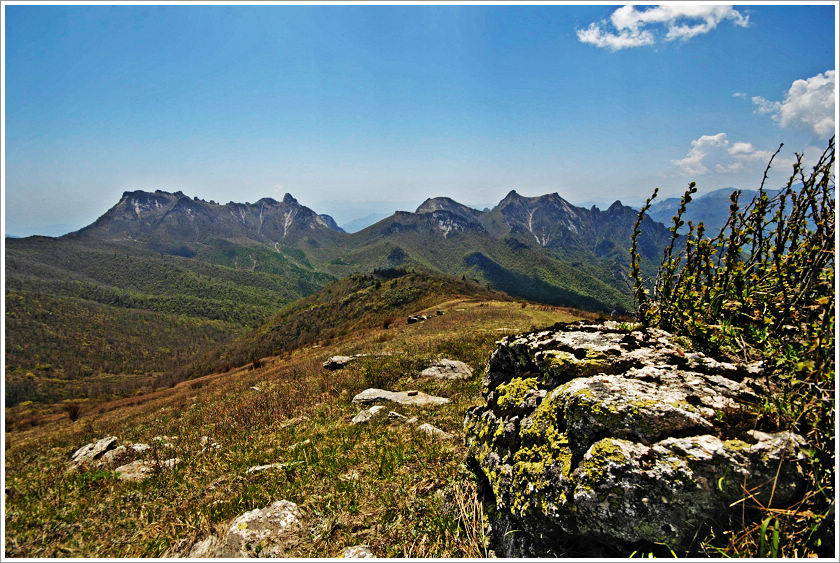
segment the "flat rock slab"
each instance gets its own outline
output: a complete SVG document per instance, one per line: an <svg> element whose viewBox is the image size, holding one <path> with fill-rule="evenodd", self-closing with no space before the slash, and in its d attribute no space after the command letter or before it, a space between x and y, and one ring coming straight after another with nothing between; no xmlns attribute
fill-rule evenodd
<svg viewBox="0 0 840 563"><path fill-rule="evenodd" d="M361 404L370 404L380 402L391 402L409 406L430 407L450 403L449 399L430 395L417 391L404 391L396 392L373 388L369 388L356 395L351 402Z"/></svg>
<svg viewBox="0 0 840 563"><path fill-rule="evenodd" d="M212 535L194 545L188 556L196 558L216 557L221 558L279 557L288 557L293 555L292 551L299 542L299 536L302 531L300 508L294 503L286 500L279 500L267 507L248 511L232 520L221 537Z"/></svg>
<svg viewBox="0 0 840 563"><path fill-rule="evenodd" d="M464 380L471 378L473 374L472 368L465 363L460 361L448 359L442 359L433 365L423 370L420 375L439 379Z"/></svg>

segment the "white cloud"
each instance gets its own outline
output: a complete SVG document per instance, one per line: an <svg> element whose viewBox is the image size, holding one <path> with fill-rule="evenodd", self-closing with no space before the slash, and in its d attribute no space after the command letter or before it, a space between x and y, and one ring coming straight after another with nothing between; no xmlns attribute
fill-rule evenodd
<svg viewBox="0 0 840 563"><path fill-rule="evenodd" d="M604 32L597 23L592 23L586 30L578 30L577 35L581 42L592 44L598 47L605 47L615 51L627 48L654 44L655 40L653 34L648 31L630 30L623 30L617 34Z"/></svg>
<svg viewBox="0 0 840 563"><path fill-rule="evenodd" d="M762 114L770 114L771 118L783 127L805 128L812 131L817 135L827 138L835 129L835 70L829 70L813 77L794 81L782 102L769 100L757 95L751 98L756 107L756 112Z"/></svg>
<svg viewBox="0 0 840 563"><path fill-rule="evenodd" d="M684 174L704 174L708 172L708 168L704 165L703 161L711 149L717 147L725 147L728 143L727 137L726 133L719 133L715 135L705 135L691 142L691 148L685 158L672 161Z"/></svg>
<svg viewBox="0 0 840 563"><path fill-rule="evenodd" d="M691 142L691 148L683 159L671 161L684 175L701 175L709 173L711 169L718 173L735 173L765 166L774 152L756 149L750 142L738 142L730 143L726 133L719 133L715 135L704 135ZM787 161L776 160L774 165L787 164Z"/></svg>
<svg viewBox="0 0 840 563"><path fill-rule="evenodd" d="M593 22L585 29L576 31L581 42L616 51L621 49L655 44L656 40L654 33L649 29L644 29L649 26L665 30L664 41L671 41L676 39L687 40L701 34L707 33L715 28L722 22L728 20L734 24L743 27L748 25L748 18L730 6L722 5L697 5L671 4L640 10L631 5L624 6L615 10L610 17L610 21Z"/></svg>
<svg viewBox="0 0 840 563"><path fill-rule="evenodd" d="M733 97L739 98L741 99L745 99L747 98L747 94L743 92L735 92L734 94L733 92Z"/></svg>

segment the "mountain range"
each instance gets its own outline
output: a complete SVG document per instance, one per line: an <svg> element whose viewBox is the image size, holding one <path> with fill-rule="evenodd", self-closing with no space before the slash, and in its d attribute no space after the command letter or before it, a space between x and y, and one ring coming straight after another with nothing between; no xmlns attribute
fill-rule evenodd
<svg viewBox="0 0 840 563"><path fill-rule="evenodd" d="M627 311L632 307L627 280L628 247L637 212L617 201L606 209L575 207L555 193L527 198L512 190L494 208L480 211L443 196L425 200L414 212L399 211L355 233L344 233L332 219L302 205L288 193L279 201L267 197L252 203L221 203L158 190L125 192L117 203L91 224L59 238L37 237L6 239L6 324L7 400L60 399L62 382L84 378L93 396L119 373L122 385L134 378L139 382L188 362L247 330L256 329L284 305L311 294L334 281L359 272L417 271L444 275L505 292L515 298L609 313ZM650 275L670 235L664 225L645 218L639 248Z"/></svg>

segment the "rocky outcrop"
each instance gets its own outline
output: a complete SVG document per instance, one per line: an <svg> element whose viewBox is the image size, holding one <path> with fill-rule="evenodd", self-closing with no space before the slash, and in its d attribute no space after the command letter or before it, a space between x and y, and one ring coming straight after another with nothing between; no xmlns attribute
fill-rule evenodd
<svg viewBox="0 0 840 563"><path fill-rule="evenodd" d="M710 522L726 522L730 506L758 502L776 507L792 502L801 491L802 480L797 460L804 439L787 431L755 431L750 411L764 391L761 366L726 363L683 348L677 339L660 330L624 330L616 323L593 325L578 323L502 340L491 357L483 383L484 405L472 408L465 419L466 439L473 465L484 485L494 551L500 556L628 555L634 546L659 543L683 553Z"/></svg>
<svg viewBox="0 0 840 563"><path fill-rule="evenodd" d="M90 443L89 443L77 449L71 456L72 467L91 463L99 459L107 452L117 446L118 442L118 438L113 436L109 436Z"/></svg>

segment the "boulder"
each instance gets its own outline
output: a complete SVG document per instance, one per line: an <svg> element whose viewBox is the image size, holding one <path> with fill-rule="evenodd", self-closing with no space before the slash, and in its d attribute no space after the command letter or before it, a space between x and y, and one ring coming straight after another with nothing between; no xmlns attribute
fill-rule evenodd
<svg viewBox="0 0 840 563"><path fill-rule="evenodd" d="M424 321L428 319L428 315L412 315L407 317L407 324L412 324Z"/></svg>
<svg viewBox="0 0 840 563"><path fill-rule="evenodd" d="M292 556L294 547L299 543L299 536L302 530L300 509L296 504L286 500L279 500L267 507L246 512L231 521L221 536L212 535L195 544L189 552L189 557L210 558L287 557Z"/></svg>
<svg viewBox="0 0 840 563"><path fill-rule="evenodd" d="M75 451L71 456L73 464L78 465L91 462L98 459L109 450L117 446L118 438L113 436L109 436L90 443L86 444Z"/></svg>
<svg viewBox="0 0 840 563"><path fill-rule="evenodd" d="M471 378L473 374L472 368L463 362L455 360L445 359L441 359L433 365L423 370L420 375L439 379L464 380Z"/></svg>
<svg viewBox="0 0 840 563"><path fill-rule="evenodd" d="M352 400L353 403L362 404L370 404L380 402L392 402L405 405L424 407L428 407L440 405L448 403L449 399L430 395L417 391L406 391L396 392L372 388L369 388L356 395Z"/></svg>
<svg viewBox="0 0 840 563"><path fill-rule="evenodd" d="M760 364L733 364L683 349L680 340L661 330L627 331L610 322L599 325L580 323L557 325L555 329L502 339L492 355L483 382L484 404L469 410L465 420L466 439L472 466L486 486L484 496L490 523L489 534L496 554L503 557L578 556L625 556L637 546L664 544L679 553L684 552L709 521L727 522L730 506L743 500L745 485L757 502L779 508L796 500L802 489L802 471L798 463L805 442L800 436L776 429L754 430L752 408L766 391Z"/></svg>

